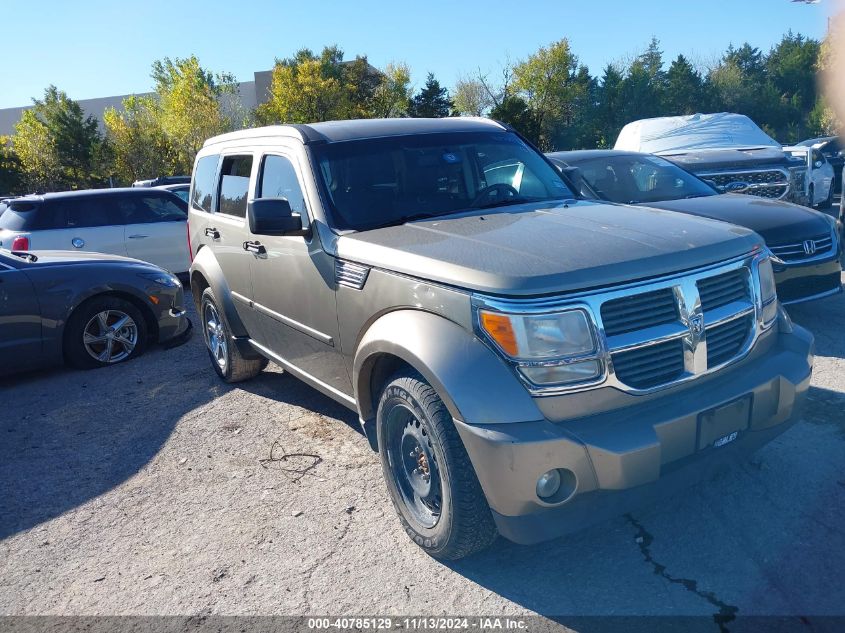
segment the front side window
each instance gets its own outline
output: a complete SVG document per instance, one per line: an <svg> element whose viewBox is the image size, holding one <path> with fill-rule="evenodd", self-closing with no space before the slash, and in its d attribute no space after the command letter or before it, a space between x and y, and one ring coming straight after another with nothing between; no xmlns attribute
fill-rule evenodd
<svg viewBox="0 0 845 633"><path fill-rule="evenodd" d="M459 133L411 135L330 143L313 148L323 186L331 203L332 221L336 228L344 230L366 230L423 217L434 217L461 212L485 209L485 213L494 213L512 204L541 201L558 201L574 197L556 169L517 136L508 132L463 132Z"/></svg>
<svg viewBox="0 0 845 633"><path fill-rule="evenodd" d="M229 156L223 158L219 191L218 212L225 214L240 217L246 217L247 200L252 162L252 156Z"/></svg>
<svg viewBox="0 0 845 633"><path fill-rule="evenodd" d="M590 187L602 198L612 202L632 204L673 200L717 195L716 191L703 181L670 162L658 157L652 156L623 155L588 159L570 163L571 165L579 168L581 175Z"/></svg>
<svg viewBox="0 0 845 633"><path fill-rule="evenodd" d="M219 156L215 155L211 155L200 158L197 162L194 173L191 203L194 208L211 213L214 186Z"/></svg>
<svg viewBox="0 0 845 633"><path fill-rule="evenodd" d="M140 223L151 223L177 221L185 221L187 216L186 213L176 202L162 196L145 196L127 200L130 206L127 222L131 224Z"/></svg>
<svg viewBox="0 0 845 633"><path fill-rule="evenodd" d="M287 158L276 155L269 155L264 158L257 197L264 198L284 198L288 200L291 210L304 216L306 215L306 207L303 194L293 165Z"/></svg>

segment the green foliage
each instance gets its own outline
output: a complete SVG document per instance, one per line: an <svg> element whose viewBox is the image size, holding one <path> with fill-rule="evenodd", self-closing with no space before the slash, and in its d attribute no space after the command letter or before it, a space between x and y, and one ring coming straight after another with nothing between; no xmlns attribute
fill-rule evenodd
<svg viewBox="0 0 845 633"><path fill-rule="evenodd" d="M136 180L171 174L178 171L178 159L174 160L174 151L162 126L162 111L157 100L153 97L144 97L130 96L123 101L122 109L109 108L104 114L103 120L111 153L113 175L120 184L130 184Z"/></svg>
<svg viewBox="0 0 845 633"><path fill-rule="evenodd" d="M408 116L419 118L439 118L449 116L454 106L449 97L448 90L440 85L432 73L428 73L425 85L420 91L409 100L407 110Z"/></svg>
<svg viewBox="0 0 845 633"><path fill-rule="evenodd" d="M390 64L382 72L371 66L365 57L358 57L350 61L343 61L343 52L337 46L325 47L319 56L308 49L301 49L292 58L277 60L272 72L269 100L256 108L256 118L262 124L285 123L306 123L330 120L403 116L409 97L410 71L405 64Z"/></svg>
<svg viewBox="0 0 845 633"><path fill-rule="evenodd" d="M85 115L78 103L68 98L67 94L50 85L45 91L44 100L33 100L33 107L25 111L16 126L11 145L17 157L25 186L30 190L53 190L61 188L92 187L103 181L102 169L106 152L96 119Z"/></svg>
<svg viewBox="0 0 845 633"><path fill-rule="evenodd" d="M464 77L457 81L452 95L455 113L468 116L481 116L490 110L494 105L493 100L481 80L472 78Z"/></svg>
<svg viewBox="0 0 845 633"><path fill-rule="evenodd" d="M23 177L20 162L12 146L12 138L9 136L0 135L0 195L14 195L23 193Z"/></svg>

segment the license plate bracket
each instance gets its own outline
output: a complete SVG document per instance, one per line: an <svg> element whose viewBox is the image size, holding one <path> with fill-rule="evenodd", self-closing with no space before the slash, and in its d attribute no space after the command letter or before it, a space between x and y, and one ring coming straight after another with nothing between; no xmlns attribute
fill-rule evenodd
<svg viewBox="0 0 845 633"><path fill-rule="evenodd" d="M701 412L698 417L698 449L701 450L715 445L721 446L734 440L740 432L747 430L750 423L752 404L752 398L749 394L726 404Z"/></svg>

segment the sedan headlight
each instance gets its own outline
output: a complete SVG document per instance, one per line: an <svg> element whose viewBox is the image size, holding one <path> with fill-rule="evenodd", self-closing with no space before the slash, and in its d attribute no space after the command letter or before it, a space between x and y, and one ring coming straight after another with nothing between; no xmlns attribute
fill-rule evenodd
<svg viewBox="0 0 845 633"><path fill-rule="evenodd" d="M777 316L777 295L776 286L772 264L770 258L767 257L758 263L758 271L761 294L762 314L764 326L767 326L774 322Z"/></svg>
<svg viewBox="0 0 845 633"><path fill-rule="evenodd" d="M166 287L176 287L182 284L177 277L171 274L164 272L160 273L143 273L139 276L154 282Z"/></svg>
<svg viewBox="0 0 845 633"><path fill-rule="evenodd" d="M528 380L537 385L554 385L583 382L595 379L603 373L601 363L593 358L585 358L597 352L596 335L584 309L572 309L560 312L540 314L513 314L479 310L479 325L486 336L504 354L518 363L520 373Z"/></svg>

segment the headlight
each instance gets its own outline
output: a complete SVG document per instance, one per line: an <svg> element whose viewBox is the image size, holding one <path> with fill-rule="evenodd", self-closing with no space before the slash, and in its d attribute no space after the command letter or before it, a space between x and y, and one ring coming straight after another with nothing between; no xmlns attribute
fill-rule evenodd
<svg viewBox="0 0 845 633"><path fill-rule="evenodd" d="M159 273L142 273L140 276L166 287L176 287L182 284L181 283L178 278L171 274L164 272Z"/></svg>
<svg viewBox="0 0 845 633"><path fill-rule="evenodd" d="M763 322L766 327L774 321L777 316L777 294L775 280L771 260L767 257L759 262L758 267L758 271L761 294L762 312Z"/></svg>
<svg viewBox="0 0 845 633"><path fill-rule="evenodd" d="M574 309L555 313L539 314L511 314L479 310L479 321L482 331L505 355L518 362L520 373L533 384L544 386L583 382L598 378L602 373L602 365L597 359L583 359L597 351L596 338L588 316L583 309Z"/></svg>

